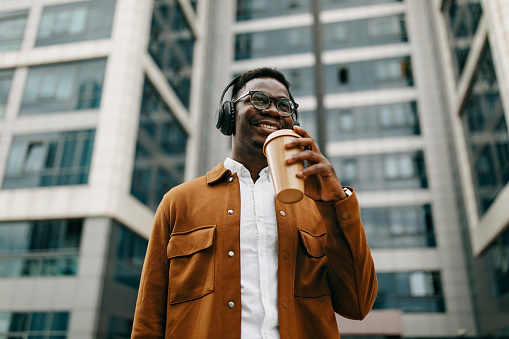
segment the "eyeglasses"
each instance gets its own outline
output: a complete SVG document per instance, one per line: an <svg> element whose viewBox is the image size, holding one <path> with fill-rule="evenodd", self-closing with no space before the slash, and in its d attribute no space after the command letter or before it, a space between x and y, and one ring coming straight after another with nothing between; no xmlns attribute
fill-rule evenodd
<svg viewBox="0 0 509 339"><path fill-rule="evenodd" d="M296 109L298 108L298 104L292 100L288 98L280 98L272 97L268 94L264 92L260 91L250 91L233 102L236 103L248 95L250 95L250 99L251 103L256 109L260 110L267 109L271 104L272 100L276 100L276 107L279 113L284 117L288 117L294 114Z"/></svg>

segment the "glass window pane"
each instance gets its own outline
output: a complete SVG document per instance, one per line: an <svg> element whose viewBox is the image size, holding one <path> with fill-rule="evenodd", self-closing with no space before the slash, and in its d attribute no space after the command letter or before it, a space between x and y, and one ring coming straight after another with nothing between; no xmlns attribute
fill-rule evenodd
<svg viewBox="0 0 509 339"><path fill-rule="evenodd" d="M46 13L42 16L38 34L38 38L44 38L48 37L52 34L54 22L55 22L54 13Z"/></svg>
<svg viewBox="0 0 509 339"><path fill-rule="evenodd" d="M414 272L410 274L409 279L410 287L411 291L411 295L415 297L422 297L427 296L429 291L427 281L427 277L425 273L426 272Z"/></svg>
<svg viewBox="0 0 509 339"><path fill-rule="evenodd" d="M12 313L11 324L9 330L12 332L20 331L24 331L27 330L29 315L30 314L25 313L21 313L15 312L17 313Z"/></svg>
<svg viewBox="0 0 509 339"><path fill-rule="evenodd" d="M62 10L57 13L56 18L55 26L54 27L53 32L58 34L59 33L66 33L68 29L69 23L70 18L71 14L69 10Z"/></svg>
<svg viewBox="0 0 509 339"><path fill-rule="evenodd" d="M43 77L40 92L40 97L44 99L52 98L54 95L56 89L57 81L57 74L53 73L48 73Z"/></svg>
<svg viewBox="0 0 509 339"><path fill-rule="evenodd" d="M72 95L73 91L74 77L75 73L73 69L66 69L61 73L56 94L57 99L67 99Z"/></svg>
<svg viewBox="0 0 509 339"><path fill-rule="evenodd" d="M25 159L24 169L26 172L35 171L41 170L43 166L43 159L45 155L45 147L42 143L38 142L39 143L32 143L28 145L28 147Z"/></svg>
<svg viewBox="0 0 509 339"><path fill-rule="evenodd" d="M72 13L71 21L69 29L69 33L72 34L81 33L85 28L86 20L88 11L87 8L76 8Z"/></svg>
<svg viewBox="0 0 509 339"><path fill-rule="evenodd" d="M69 313L65 312L57 312L53 314L53 316L51 330L58 331L66 331L68 327L69 315Z"/></svg>
<svg viewBox="0 0 509 339"><path fill-rule="evenodd" d="M414 171L413 160L410 155L403 155L399 157L400 173L403 178L404 177L410 177L414 176Z"/></svg>
<svg viewBox="0 0 509 339"><path fill-rule="evenodd" d="M48 329L47 321L48 315L47 313L33 313L30 325L30 330L33 331L42 331Z"/></svg>
<svg viewBox="0 0 509 339"><path fill-rule="evenodd" d="M76 149L77 142L74 140L70 140L65 142L61 164L61 168L71 167L73 166Z"/></svg>
<svg viewBox="0 0 509 339"><path fill-rule="evenodd" d="M23 38L26 22L27 15L27 11L20 11L22 12L4 13L0 13L0 52L15 50L19 49Z"/></svg>

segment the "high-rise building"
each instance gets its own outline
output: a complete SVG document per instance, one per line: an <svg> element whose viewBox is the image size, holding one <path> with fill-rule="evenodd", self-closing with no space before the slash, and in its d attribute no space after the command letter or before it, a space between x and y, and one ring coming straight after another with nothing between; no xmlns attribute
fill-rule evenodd
<svg viewBox="0 0 509 339"><path fill-rule="evenodd" d="M335 167L342 183L356 188L362 208L362 217L377 269L379 284L379 294L372 313L360 323L337 318L342 337L356 336L445 337L507 336L509 328L508 237L508 141L504 97L509 98L507 78L507 27L503 19L509 8L503 1L447 0L422 1L416 0L289 0L274 2L263 0L230 0L211 8L208 33L217 48L208 50L206 81L218 90L203 93L207 102L214 102L230 79L248 69L264 66L276 67L290 79L292 93L298 102L300 124L315 137ZM209 153L219 156L202 158L202 173L228 153L229 139L210 132L215 141L205 143ZM204 121L204 126L214 130L214 117Z"/></svg>
<svg viewBox="0 0 509 339"><path fill-rule="evenodd" d="M361 204L363 221L377 270L380 291L372 313L360 323L337 317L341 338L435 338L509 336L509 140L507 126L509 107L509 29L506 22L509 6L504 0L100 0L0 0L0 338L129 338L139 278L155 209L165 192L173 186L206 172L229 154L232 142L214 127L220 95L225 85L244 70L264 66L279 68L292 83L291 90L299 105L299 121L317 140L336 170L343 184L355 187Z"/></svg>
<svg viewBox="0 0 509 339"><path fill-rule="evenodd" d="M191 96L199 97L200 83L203 27L197 15L197 1L80 0L1 0L0 8L0 338L129 338L140 275L155 207L168 189L195 175L197 130L193 128L198 106Z"/></svg>
<svg viewBox="0 0 509 339"><path fill-rule="evenodd" d="M456 173L460 210L460 224L466 235L466 251L469 262L469 273L472 285L471 291L475 302L479 335L505 338L509 337L509 210L509 139L507 123L509 116L509 64L508 55L509 47L507 17L509 10L509 2L498 0L454 0L435 1L433 5L436 19L436 31L439 47L443 88L450 124L448 128L454 145Z"/></svg>

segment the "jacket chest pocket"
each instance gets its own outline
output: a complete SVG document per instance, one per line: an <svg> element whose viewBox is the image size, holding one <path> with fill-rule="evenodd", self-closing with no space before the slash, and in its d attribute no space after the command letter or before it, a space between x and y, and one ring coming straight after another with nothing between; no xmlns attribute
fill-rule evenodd
<svg viewBox="0 0 509 339"><path fill-rule="evenodd" d="M180 232L172 234L167 247L167 255L169 262L169 300L170 304L174 304L199 298L214 291L215 272L214 237L216 225L199 227L185 232Z"/></svg>
<svg viewBox="0 0 509 339"><path fill-rule="evenodd" d="M325 254L325 243L326 233L316 235L304 230L299 229L299 245L298 247L295 277L295 296L304 297L317 297L331 294L327 274L328 263Z"/></svg>

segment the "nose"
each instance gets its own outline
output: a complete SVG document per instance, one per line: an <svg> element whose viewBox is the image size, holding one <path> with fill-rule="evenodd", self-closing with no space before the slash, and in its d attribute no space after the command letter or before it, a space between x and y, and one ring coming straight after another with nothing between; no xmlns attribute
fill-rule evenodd
<svg viewBox="0 0 509 339"><path fill-rule="evenodd" d="M273 99L271 99L271 101L270 106L263 110L262 109L262 113L267 114L268 114L273 117L281 118L282 116L279 112L276 105L276 101Z"/></svg>

